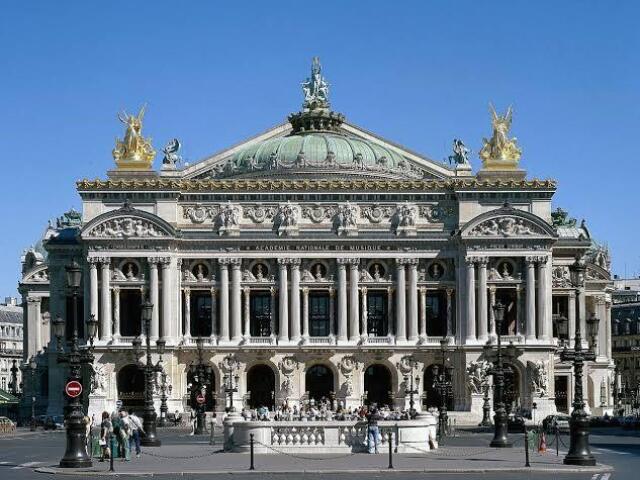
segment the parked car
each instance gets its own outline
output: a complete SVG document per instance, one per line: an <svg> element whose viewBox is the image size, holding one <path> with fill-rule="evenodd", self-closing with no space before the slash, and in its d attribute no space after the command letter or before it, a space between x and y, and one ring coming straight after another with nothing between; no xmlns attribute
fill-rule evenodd
<svg viewBox="0 0 640 480"><path fill-rule="evenodd" d="M543 429L548 433L552 433L556 431L556 429L561 432L568 432L570 428L569 425L570 415L549 415L543 420L542 425Z"/></svg>
<svg viewBox="0 0 640 480"><path fill-rule="evenodd" d="M49 416L45 421L44 425L44 429L47 430L51 430L64 429L64 417L62 416Z"/></svg>
<svg viewBox="0 0 640 480"><path fill-rule="evenodd" d="M623 429L628 430L640 428L640 419L634 415L630 415L623 418L622 418L620 423Z"/></svg>
<svg viewBox="0 0 640 480"><path fill-rule="evenodd" d="M510 415L508 419L508 432L514 432L512 433L520 432L524 432L525 426L525 418L520 415Z"/></svg>

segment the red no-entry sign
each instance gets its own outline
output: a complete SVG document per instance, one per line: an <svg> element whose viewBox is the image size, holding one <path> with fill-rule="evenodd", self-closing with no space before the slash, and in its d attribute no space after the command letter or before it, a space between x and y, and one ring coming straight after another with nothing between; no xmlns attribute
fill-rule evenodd
<svg viewBox="0 0 640 480"><path fill-rule="evenodd" d="M203 404L205 403L205 399L204 395L200 394L199 393L196 397L196 402L199 404Z"/></svg>
<svg viewBox="0 0 640 480"><path fill-rule="evenodd" d="M77 397L81 394L83 389L82 384L78 381L74 380L70 380L65 386L65 392L69 397L73 398Z"/></svg>

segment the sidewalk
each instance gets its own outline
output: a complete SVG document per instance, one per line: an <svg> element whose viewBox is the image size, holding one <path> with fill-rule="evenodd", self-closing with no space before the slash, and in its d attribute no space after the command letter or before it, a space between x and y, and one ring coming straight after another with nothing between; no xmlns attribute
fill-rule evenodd
<svg viewBox="0 0 640 480"><path fill-rule="evenodd" d="M494 449L487 447L468 447L446 446L432 452L411 454L393 454L394 471L401 472L455 473L510 472L570 472L599 473L613 470L610 466L583 467L567 466L562 464L563 457L551 453L541 454L533 453L530 459L531 467L525 467L525 453L522 447L507 449ZM155 475L162 474L227 474L242 471L249 472L250 454L222 453L215 450L220 447L201 444L171 445L154 448L146 448L141 458L133 458L130 462L114 461L115 474ZM255 473L317 473L388 472L388 453L373 455L360 453L347 455L295 455L279 454L255 456ZM56 466L37 468L38 472L56 474L91 476L108 474L109 462L95 462L91 469L61 469Z"/></svg>

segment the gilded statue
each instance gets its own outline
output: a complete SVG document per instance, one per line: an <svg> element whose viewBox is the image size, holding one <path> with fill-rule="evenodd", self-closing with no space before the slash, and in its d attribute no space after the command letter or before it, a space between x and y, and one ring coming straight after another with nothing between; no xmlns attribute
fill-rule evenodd
<svg viewBox="0 0 640 480"><path fill-rule="evenodd" d="M518 146L516 137L509 138L508 135L512 122L512 109L510 105L504 116L499 115L490 103L490 112L492 116L492 121L493 133L490 139L483 138L483 146L480 151L479 155L483 162L483 166L488 169L495 168L516 168L521 156L521 151Z"/></svg>
<svg viewBox="0 0 640 480"><path fill-rule="evenodd" d="M322 75L321 65L318 57L313 57L311 72L311 77L309 77L302 83L302 87L304 96L304 101L303 108L306 110L311 110L319 108L323 108L325 109L329 107L329 85Z"/></svg>
<svg viewBox="0 0 640 480"><path fill-rule="evenodd" d="M116 145L112 153L117 165L118 169L133 170L149 170L151 166L156 153L151 144L151 139L142 137L143 118L145 111L145 105L140 110L137 116L124 113L118 114L118 118L126 127L125 135L123 141L116 137Z"/></svg>

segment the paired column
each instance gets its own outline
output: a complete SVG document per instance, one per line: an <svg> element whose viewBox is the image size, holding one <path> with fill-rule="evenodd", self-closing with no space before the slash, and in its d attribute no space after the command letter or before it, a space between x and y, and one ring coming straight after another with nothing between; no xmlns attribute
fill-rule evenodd
<svg viewBox="0 0 640 480"><path fill-rule="evenodd" d="M111 299L110 282L111 277L110 262L110 258L100 258L101 268L101 312L100 316L102 319L101 340L106 341L111 341L113 336L112 325Z"/></svg>
<svg viewBox="0 0 640 480"><path fill-rule="evenodd" d="M427 336L426 331L426 297L427 291L426 287L422 287L419 289L420 297L419 320L420 324L419 332L419 336L424 339ZM447 308L451 307L450 306L450 298L448 298ZM449 311L447 311L447 322L449 322Z"/></svg>
<svg viewBox="0 0 640 480"><path fill-rule="evenodd" d="M361 293L361 306L360 310L361 318L361 326L362 330L361 335L363 338L368 336L368 322L367 301L368 291L367 287L361 287L360 291Z"/></svg>
<svg viewBox="0 0 640 480"><path fill-rule="evenodd" d="M158 268L159 258L148 258L148 262L150 274L150 283L149 300L153 305L152 316L150 328L150 335L152 339L157 339L159 335L159 313L160 309L159 300L159 291Z"/></svg>
<svg viewBox="0 0 640 480"><path fill-rule="evenodd" d="M191 337L191 307L190 298L191 292L190 288L184 288L183 293L183 307L184 329L184 333L183 335L184 339L188 341Z"/></svg>
<svg viewBox="0 0 640 480"><path fill-rule="evenodd" d="M27 349L24 353L23 357L28 361L32 356L37 354L42 347L40 339L41 337L41 297L27 297L27 327L23 333L24 338L26 339ZM72 312L68 312L67 321L71 322L72 316L71 318Z"/></svg>
<svg viewBox="0 0 640 480"><path fill-rule="evenodd" d="M244 338L247 342L251 337L250 324L250 288L245 286L242 290L244 297L243 309L244 331Z"/></svg>
<svg viewBox="0 0 640 480"><path fill-rule="evenodd" d="M537 274L538 292L537 304L538 306L538 327L540 338L544 341L549 341L551 337L549 329L550 323L547 318L550 313L547 308L547 295L548 297L546 266L548 259L542 256L537 258L538 264Z"/></svg>
<svg viewBox="0 0 640 480"><path fill-rule="evenodd" d="M605 307L605 317L601 321L600 326L603 320L606 327L606 337L605 341L606 347L606 355L608 360L611 361L613 360L612 354L612 350L611 313L611 302L606 300Z"/></svg>
<svg viewBox="0 0 640 480"><path fill-rule="evenodd" d="M350 273L349 274L349 340L355 342L359 340L359 324L360 320L359 309L359 287L358 289L359 281L359 259L348 259Z"/></svg>
<svg viewBox="0 0 640 480"><path fill-rule="evenodd" d="M576 297L575 292L573 289L569 292L568 299L568 332L569 346L572 348L574 345L575 337L576 315Z"/></svg>
<svg viewBox="0 0 640 480"><path fill-rule="evenodd" d="M275 340L276 330L276 301L277 289L274 287L270 287L270 336Z"/></svg>
<svg viewBox="0 0 640 480"><path fill-rule="evenodd" d="M329 289L329 328L330 336L334 336L336 331L335 328L335 299L336 293L335 288L331 287Z"/></svg>
<svg viewBox="0 0 640 480"><path fill-rule="evenodd" d="M309 289L305 286L302 290L302 338L304 342L307 342L309 338ZM329 332L332 332L331 328Z"/></svg>
<svg viewBox="0 0 640 480"><path fill-rule="evenodd" d="M597 296L596 299L596 316L599 320L597 336L597 355L603 357L607 356L606 333L606 304L604 296Z"/></svg>
<svg viewBox="0 0 640 480"><path fill-rule="evenodd" d="M496 303L496 288L492 286L489 290L489 327L490 337L494 339L497 337L497 334L495 318L494 308L493 308ZM520 311L520 305L518 302L517 307L519 313Z"/></svg>
<svg viewBox="0 0 640 480"><path fill-rule="evenodd" d="M290 295L291 317L291 340L295 343L299 343L301 339L301 334L300 330L301 326L300 317L300 268L301 260L298 258L288 260L291 267L291 290Z"/></svg>
<svg viewBox="0 0 640 480"><path fill-rule="evenodd" d="M474 342L476 339L476 315L475 307L476 309L475 292L475 260L472 256L465 259L466 269L466 314L467 318L466 325L466 342Z"/></svg>
<svg viewBox="0 0 640 480"><path fill-rule="evenodd" d="M418 296L417 283L418 279L417 272L418 259L413 258L405 260L408 267L408 284L409 282L408 291L408 339L411 343L417 341L418 337L418 301L417 294Z"/></svg>
<svg viewBox="0 0 640 480"><path fill-rule="evenodd" d="M339 342L343 342L347 341L347 296L346 263L346 259L338 258L337 263L338 296L338 326L337 333Z"/></svg>
<svg viewBox="0 0 640 480"><path fill-rule="evenodd" d="M211 329L210 342L213 344L217 343L217 331L216 327L217 311L217 288L212 287L210 291L211 295Z"/></svg>
<svg viewBox="0 0 640 480"><path fill-rule="evenodd" d="M278 340L281 342L288 342L289 340L288 297L287 261L286 259L278 259L279 277L279 336Z"/></svg>
<svg viewBox="0 0 640 480"><path fill-rule="evenodd" d="M112 290L113 296L113 340L116 344L120 339L121 335L120 318L120 288L115 286Z"/></svg>
<svg viewBox="0 0 640 480"><path fill-rule="evenodd" d="M242 337L241 310L242 308L241 287L241 272L240 268L241 264L241 259L235 258L230 260L231 272L231 323L231 339L233 342L237 342L241 341Z"/></svg>
<svg viewBox="0 0 640 480"><path fill-rule="evenodd" d="M222 258L218 260L220 272L220 312L219 319L220 317L219 333L221 342L229 342L230 338L229 330L229 271L228 267L231 259L226 258Z"/></svg>
<svg viewBox="0 0 640 480"><path fill-rule="evenodd" d="M478 308L478 340L484 344L488 339L488 319L487 296L487 268L488 258L484 257L480 257L478 260L478 296L477 300Z"/></svg>
<svg viewBox="0 0 640 480"><path fill-rule="evenodd" d="M390 336L394 335L393 321L393 317L392 312L394 312L394 289L391 287L387 287L387 315L388 319L387 324L387 334Z"/></svg>
<svg viewBox="0 0 640 480"><path fill-rule="evenodd" d="M169 342L171 335L171 322L172 318L171 311L172 284L171 279L170 258L161 258L162 274L162 307L161 336L165 341Z"/></svg>
<svg viewBox="0 0 640 480"><path fill-rule="evenodd" d="M406 331L406 280L404 259L396 259L396 320L396 341L400 342L404 342L407 340Z"/></svg>
<svg viewBox="0 0 640 480"><path fill-rule="evenodd" d="M526 341L535 341L536 337L536 322L535 299L535 263L536 257L526 257L526 266L527 270L526 275L526 306L525 335Z"/></svg>
<svg viewBox="0 0 640 480"><path fill-rule="evenodd" d="M90 288L89 286L90 298L90 315L94 315L95 319L100 321L100 338L103 338L103 333L106 329L104 321L100 316L98 310L99 301L98 296L98 276L97 269L98 259L94 257L89 257L87 260L89 264L89 280Z"/></svg>
<svg viewBox="0 0 640 480"><path fill-rule="evenodd" d="M447 336L449 337L453 335L453 309L452 296L454 291L451 287L446 289L447 303Z"/></svg>

